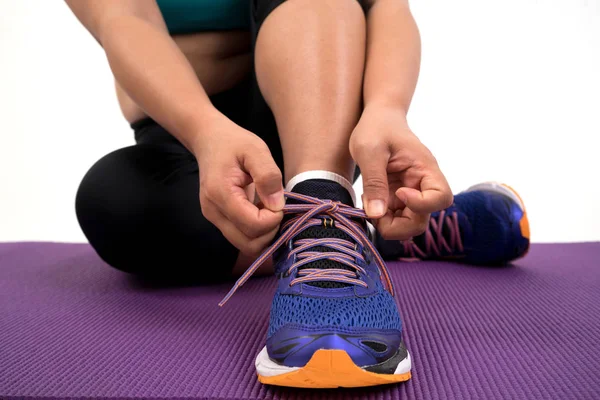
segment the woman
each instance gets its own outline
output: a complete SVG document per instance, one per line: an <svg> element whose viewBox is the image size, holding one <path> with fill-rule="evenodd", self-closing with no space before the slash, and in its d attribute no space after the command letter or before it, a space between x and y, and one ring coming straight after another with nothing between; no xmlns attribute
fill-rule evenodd
<svg viewBox="0 0 600 400"><path fill-rule="evenodd" d="M273 303L267 345L257 358L258 379L269 384L308 387L363 386L407 380L410 375L410 358L402 342L400 320L384 263L367 236L365 220L368 216L382 236L376 241L384 257L459 258L474 263L501 263L523 255L528 245L527 219L517 194L502 185L487 185L454 197L434 157L408 127L406 116L416 84L420 61L420 39L406 0L252 0L117 0L66 0L73 12L102 46L114 75L121 110L135 132L136 144L105 156L90 169L80 185L76 205L79 222L91 245L108 264L123 271L164 279L180 278L206 282L238 276L251 264L234 289L259 268L265 273L274 268L264 261L273 259L279 285ZM363 174L365 212L356 209L351 182L357 166ZM268 252L256 256L276 238Z"/></svg>

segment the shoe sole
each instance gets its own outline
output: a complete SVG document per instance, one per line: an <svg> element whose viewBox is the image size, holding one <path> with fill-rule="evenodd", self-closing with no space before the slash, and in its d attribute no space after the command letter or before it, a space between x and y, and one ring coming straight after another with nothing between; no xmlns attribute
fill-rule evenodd
<svg viewBox="0 0 600 400"><path fill-rule="evenodd" d="M526 210L524 203L517 191L507 184L495 182L485 182L470 187L465 191L468 192L478 190L495 192L509 197L516 203L518 204L523 213L519 223L521 234L526 239L530 240L530 227ZM529 250L529 245L527 249L519 258L525 257Z"/></svg>
<svg viewBox="0 0 600 400"><path fill-rule="evenodd" d="M259 381L264 384L300 388L314 388L363 387L389 384L406 381L411 378L411 361L409 353L404 359L400 361L393 374L385 374L370 372L356 365L344 350L333 350L321 349L316 351L304 367L286 367L272 361L269 357L265 346L258 356L255 362Z"/></svg>

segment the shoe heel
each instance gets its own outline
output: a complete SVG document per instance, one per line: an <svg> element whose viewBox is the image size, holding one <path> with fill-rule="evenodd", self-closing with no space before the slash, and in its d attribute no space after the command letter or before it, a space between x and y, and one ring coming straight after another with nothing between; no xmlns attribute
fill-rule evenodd
<svg viewBox="0 0 600 400"><path fill-rule="evenodd" d="M529 242L530 239L530 227L526 210L524 203L517 191L507 184L496 182L484 182L470 187L464 192L477 191L488 191L498 193L506 196L512 199L519 207L523 213L521 218L519 221L519 225L522 236ZM520 258L526 255L529 249L529 244L528 242L527 248Z"/></svg>
<svg viewBox="0 0 600 400"><path fill-rule="evenodd" d="M496 182L484 182L472 186L468 188L465 192L478 191L488 191L498 193L506 196L510 198L519 205L520 209L525 212L525 207L524 203L522 199L519 195L513 188L508 185L502 183Z"/></svg>

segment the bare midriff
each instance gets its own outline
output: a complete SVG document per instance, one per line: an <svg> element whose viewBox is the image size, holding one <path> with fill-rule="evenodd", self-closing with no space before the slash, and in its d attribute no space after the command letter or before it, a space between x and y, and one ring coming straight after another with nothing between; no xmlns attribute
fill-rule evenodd
<svg viewBox="0 0 600 400"><path fill-rule="evenodd" d="M194 69L199 80L209 96L230 89L245 79L251 71L252 61L250 36L248 31L226 31L224 32L205 32L192 34L173 36L174 40L187 58ZM126 120L131 123L146 117L144 111L129 97L127 93L116 84L117 97L123 114Z"/></svg>

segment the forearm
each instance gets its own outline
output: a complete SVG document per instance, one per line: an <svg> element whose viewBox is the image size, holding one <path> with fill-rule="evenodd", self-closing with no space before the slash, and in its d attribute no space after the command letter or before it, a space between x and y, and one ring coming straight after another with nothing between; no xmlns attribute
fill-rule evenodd
<svg viewBox="0 0 600 400"><path fill-rule="evenodd" d="M405 114L407 113L412 99L418 78L420 65L421 45L419 31L406 1L400 0L376 0L367 11L367 56L363 92L365 107L376 105L390 106L396 108Z"/></svg>
<svg viewBox="0 0 600 400"><path fill-rule="evenodd" d="M153 118L181 141L189 149L193 151L206 123L218 115L188 61L169 36L144 20L133 17L123 17L110 22L101 38L101 42L114 75L118 83L145 113Z"/></svg>
<svg viewBox="0 0 600 400"><path fill-rule="evenodd" d="M157 4L151 0L65 0L79 20L102 46L119 87L147 114L162 125L192 151L196 148L208 122L217 118L224 118L212 105L208 97L189 62L170 36Z"/></svg>

